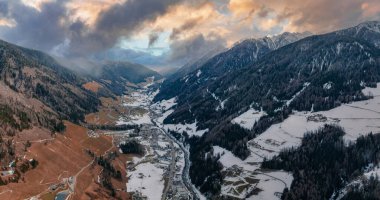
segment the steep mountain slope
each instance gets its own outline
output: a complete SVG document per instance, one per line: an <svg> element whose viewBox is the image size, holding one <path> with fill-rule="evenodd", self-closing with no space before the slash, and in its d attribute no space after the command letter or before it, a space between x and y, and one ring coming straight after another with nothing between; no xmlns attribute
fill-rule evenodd
<svg viewBox="0 0 380 200"><path fill-rule="evenodd" d="M125 62L107 62L102 65L100 70L100 74L92 77L100 83L101 83L109 89L115 94L120 95L125 91L127 85L131 83L136 84L143 82L148 78L154 77L155 80L159 80L163 77L158 73L142 65Z"/></svg>
<svg viewBox="0 0 380 200"><path fill-rule="evenodd" d="M196 60L192 62L188 63L179 69L178 70L177 72L170 77L176 79L181 78L194 71L203 66L208 60L226 50L228 49L214 49L203 56L197 60Z"/></svg>
<svg viewBox="0 0 380 200"><path fill-rule="evenodd" d="M51 57L41 52L24 48L8 43L4 41L0 41L0 85L2 89L7 91L1 93L0 101L3 106L8 107L10 111L7 115L12 116L12 113L23 113L18 117L11 117L15 128L21 129L20 126L27 127L19 124L23 121L27 124L32 124L41 125L48 128L53 129L61 119L70 119L74 121L82 119L85 113L96 111L100 101L91 93L81 88L83 81L74 74L60 65Z"/></svg>
<svg viewBox="0 0 380 200"><path fill-rule="evenodd" d="M203 165L217 166L217 159L203 157L205 153L210 152L210 146L217 145L232 151L236 156L245 159L250 153L247 148L247 142L265 130L273 124L280 122L284 119L294 110L314 111L331 109L341 104L370 98L364 95L361 91L365 86L375 86L380 80L380 50L378 44L380 37L380 22L367 22L352 28L323 35L311 36L278 49L263 56L254 63L233 71L213 80L207 84L196 88L187 94L182 93L178 96L176 109L163 121L168 124L191 124L195 121L199 129L206 129L210 130L201 137L187 140L192 145L191 152L192 165L190 172L193 183L201 187L201 191L209 194L218 194L217 184L220 180L220 174L217 170L199 174ZM253 121L251 129L243 128L232 122L235 118L250 109L260 111L265 114L259 115L257 122Z"/></svg>
<svg viewBox="0 0 380 200"><path fill-rule="evenodd" d="M250 39L244 40L236 44L230 49L215 56L205 61L204 58L197 62L196 61L194 69L192 72L182 73L184 77L179 77L175 74L175 78L170 78L162 84L160 91L154 100L159 101L165 99L169 99L173 97L193 91L201 86L206 85L225 74L241 68L253 63L266 54L283 46L308 36L312 34L307 32L303 33L289 33L287 32L280 35L270 37L266 37L258 39ZM200 64L202 66L196 66Z"/></svg>
<svg viewBox="0 0 380 200"><path fill-rule="evenodd" d="M168 87L174 82L184 77L188 74L194 71L195 71L204 65L208 60L226 50L227 49L214 49L203 56L197 60L190 62L186 64L180 68L166 79L161 87L163 88Z"/></svg>
<svg viewBox="0 0 380 200"><path fill-rule="evenodd" d="M182 94L178 98L178 106L173 114L168 118L166 122L185 122L192 118L204 123L208 127L219 124L221 119L247 109L252 105L258 110L262 107L267 113L275 113L275 110L286 106L301 110L323 110L335 107L343 102L348 102L364 98L360 91L364 85L372 85L379 80L379 49L374 45L375 41L366 37L354 36L349 33L351 29L318 36L312 36L295 43L286 46L266 55L255 64L225 75L189 94ZM220 101L224 101L224 109L217 110L220 105ZM371 28L366 30L375 34ZM295 94L299 98L292 98ZM380 33L376 33L379 39ZM314 98L305 98L309 96ZM219 119L214 121L211 119Z"/></svg>

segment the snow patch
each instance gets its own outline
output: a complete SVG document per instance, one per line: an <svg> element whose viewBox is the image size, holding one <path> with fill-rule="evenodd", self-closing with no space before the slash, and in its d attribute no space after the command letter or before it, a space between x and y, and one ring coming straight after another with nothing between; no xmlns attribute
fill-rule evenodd
<svg viewBox="0 0 380 200"><path fill-rule="evenodd" d="M131 120L130 118L129 120L123 117L120 117L118 121L117 120L116 125L137 125L148 124L152 124L151 118L150 117L148 113L146 113L142 115L138 115L130 116Z"/></svg>
<svg viewBox="0 0 380 200"><path fill-rule="evenodd" d="M213 152L214 156L220 155L220 159L219 160L221 163L225 168L229 168L235 165L241 167L243 167L244 170L253 171L259 168L258 167L258 166L248 164L239 158L235 156L232 152L223 148L219 146L213 146Z"/></svg>
<svg viewBox="0 0 380 200"><path fill-rule="evenodd" d="M196 76L199 77L201 77L199 76L203 73L202 72L201 70L198 70Z"/></svg>
<svg viewBox="0 0 380 200"><path fill-rule="evenodd" d="M182 133L186 132L189 136L198 136L200 137L205 133L209 131L208 129L202 130L197 130L197 121L193 122L195 123L189 124L167 124L163 125L166 130L169 131L169 130L179 132L177 133Z"/></svg>
<svg viewBox="0 0 380 200"><path fill-rule="evenodd" d="M128 177L129 175L128 183L127 192L133 192L137 191L148 197L149 200L160 200L163 192L164 186L164 182L163 178L164 170L149 162L143 163L137 166L135 171L128 171Z"/></svg>
<svg viewBox="0 0 380 200"><path fill-rule="evenodd" d="M323 89L328 90L330 90L332 87L332 82L328 82L323 85Z"/></svg>
<svg viewBox="0 0 380 200"><path fill-rule="evenodd" d="M304 82L303 88L298 92L294 95L293 96L291 99L286 102L286 105L289 106L293 100L299 96L310 84L311 83L306 82L305 84Z"/></svg>
<svg viewBox="0 0 380 200"><path fill-rule="evenodd" d="M282 193L285 187L286 188L290 188L290 186L293 180L293 176L289 173L282 171L273 171L275 172L271 172L259 174L255 177L260 180L256 187L262 190L257 194L259 195L254 195L246 199L253 200L259 200L280 199Z"/></svg>
<svg viewBox="0 0 380 200"><path fill-rule="evenodd" d="M228 100L228 98L222 101L222 100L213 93L211 92L207 89L207 91L215 100L219 102L219 104L215 110L218 111L225 108L224 107L225 104Z"/></svg>
<svg viewBox="0 0 380 200"><path fill-rule="evenodd" d="M150 107L153 109L162 111L166 111L170 109L176 105L177 105L176 101L176 97L174 97L172 98L167 100L163 100L159 102L157 102L151 105Z"/></svg>
<svg viewBox="0 0 380 200"><path fill-rule="evenodd" d="M251 130L256 122L263 116L264 116L267 114L263 111L258 111L253 108L250 108L249 110L243 113L239 116L235 118L231 121L233 124L237 124L246 129Z"/></svg>
<svg viewBox="0 0 380 200"><path fill-rule="evenodd" d="M362 135L365 135L371 132L376 133L380 133L380 128L378 125L380 122L380 96L375 96L380 94L380 84L377 88L365 88L362 92L364 93L369 92L373 93L375 97L372 99L345 104L331 110L312 113L308 112L296 112L291 115L281 123L272 125L271 127L254 139L248 142L252 155L246 160L261 162L263 158L270 158L278 154L282 149L299 146L305 133L309 131L314 131L326 124L336 124L344 128L345 132L344 139L347 141L354 141Z"/></svg>

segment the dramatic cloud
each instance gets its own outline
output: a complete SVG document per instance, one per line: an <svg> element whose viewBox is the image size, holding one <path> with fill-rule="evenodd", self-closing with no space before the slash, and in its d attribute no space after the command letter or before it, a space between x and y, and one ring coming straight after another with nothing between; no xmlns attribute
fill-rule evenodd
<svg viewBox="0 0 380 200"><path fill-rule="evenodd" d="M170 39L173 40L177 39L178 38L178 34L179 36L183 31L187 31L192 29L193 28L199 23L200 19L199 17L197 18L191 19L187 21L178 28L174 28L170 36Z"/></svg>
<svg viewBox="0 0 380 200"><path fill-rule="evenodd" d="M250 37L257 37L289 31L293 32L310 31L314 33L323 33L355 25L366 20L380 20L380 2L376 0L350 0L340 1L318 0L183 0L7 0L0 0L0 38L27 47L42 50L63 58L75 59L88 58L120 60L128 60L155 67L178 67L192 60L196 60L208 51L229 47L237 41Z"/></svg>
<svg viewBox="0 0 380 200"><path fill-rule="evenodd" d="M122 4L116 4L107 10L100 13L96 22L92 28L91 32L87 32L87 30L83 29L83 25L81 29L70 30L73 32L71 36L71 55L80 55L84 53L95 52L113 47L120 37L128 37L140 30L145 23L149 21L154 21L159 16L163 14L168 10L170 6L174 5L180 1L178 0L129 0Z"/></svg>
<svg viewBox="0 0 380 200"><path fill-rule="evenodd" d="M32 7L16 0L7 2L8 13L7 17L15 21L15 25L11 28L5 28L0 34L7 40L24 46L47 51L64 40L65 36L65 29L62 20L66 12L64 5L64 1L58 1L41 4L38 9Z"/></svg>
<svg viewBox="0 0 380 200"><path fill-rule="evenodd" d="M222 49L225 45L225 40L216 35L215 36L210 38L211 39L207 39L201 34L200 34L184 40L177 41L171 44L171 52L169 56L169 60L170 62L179 63L186 63L194 60L195 59L199 58L211 51L213 51L217 49Z"/></svg>
<svg viewBox="0 0 380 200"><path fill-rule="evenodd" d="M293 31L308 30L317 33L321 33L355 25L366 20L379 20L380 4L378 0L347 0L343 1L315 0L288 0L284 1L272 0L230 0L229 5L230 10L236 15L256 16L261 19L257 20L258 24L261 24L262 28L282 24L283 28L287 30Z"/></svg>

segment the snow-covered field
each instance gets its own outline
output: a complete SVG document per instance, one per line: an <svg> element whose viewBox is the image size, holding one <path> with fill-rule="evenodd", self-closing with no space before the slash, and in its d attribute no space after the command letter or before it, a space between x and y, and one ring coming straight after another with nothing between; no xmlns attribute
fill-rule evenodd
<svg viewBox="0 0 380 200"><path fill-rule="evenodd" d="M127 187L127 191L129 192L138 191L140 192L151 200L159 200L161 199L161 195L164 188L164 183L163 176L164 170L149 162L145 163L143 163L137 166L135 171L128 171L128 175L129 177Z"/></svg>
<svg viewBox="0 0 380 200"><path fill-rule="evenodd" d="M171 163L170 144L167 138L161 135L156 135L150 130L145 130L143 136L135 137L145 148L145 156L141 157L134 157L132 161L128 163L127 174L128 178L127 189L128 192L140 192L150 200L160 199L163 193L165 181L164 182L165 172ZM178 167L180 167L182 163L178 163Z"/></svg>
<svg viewBox="0 0 380 200"><path fill-rule="evenodd" d="M125 102L124 100L123 104L124 106L131 107L144 107L149 106L150 102L150 99L148 95L144 92L136 91L137 92L133 92L129 95L124 95Z"/></svg>
<svg viewBox="0 0 380 200"><path fill-rule="evenodd" d="M255 165L248 164L248 163L242 160L234 155L230 151L218 146L213 146L214 156L215 154L215 156L219 154L221 156L219 160L222 164L223 164L224 168L229 168L235 165L236 165L243 168L244 170L253 172L254 170L258 169L259 166Z"/></svg>
<svg viewBox="0 0 380 200"><path fill-rule="evenodd" d="M239 116L235 118L231 121L232 123L240 125L240 126L249 130L251 130L255 124L262 116L266 115L267 114L263 111L258 111L252 108L249 109L249 110L243 113Z"/></svg>
<svg viewBox="0 0 380 200"><path fill-rule="evenodd" d="M194 123L190 124L165 124L164 127L167 131L172 130L170 131L175 131L179 133L183 133L185 132L190 136L197 136L201 137L204 133L208 132L208 129L202 130L198 130L197 124L196 120Z"/></svg>
<svg viewBox="0 0 380 200"><path fill-rule="evenodd" d="M293 180L293 176L289 173L281 171L275 171L271 172L267 172L259 174L258 174L254 177L260 180L257 185L256 187L262 190L262 191L257 194L259 195L254 195L246 199L255 200L264 200L276 199L276 198L280 199L282 193L284 188L287 187L289 188Z"/></svg>
<svg viewBox="0 0 380 200"><path fill-rule="evenodd" d="M176 105L176 97L175 97L168 100L163 100L154 104L153 104L149 107L157 114L162 116L158 117L156 121L158 126L160 126L166 130L167 131L175 131L179 133L181 133L185 132L190 136L201 136L208 131L208 129L202 130L198 130L197 123L196 119L195 122L191 124L163 124L163 121L175 110L171 109Z"/></svg>
<svg viewBox="0 0 380 200"><path fill-rule="evenodd" d="M312 112L295 112L281 123L273 125L263 133L254 139L248 142L250 149L255 154L246 160L258 162L257 157L265 158L270 158L278 153L282 149L301 145L301 140L305 132L314 131L326 124L336 124L344 128L346 135L343 137L348 141L355 141L359 136L371 133L380 133L380 83L377 88L367 88L363 90L364 94L368 94L369 91L374 95L373 99L345 104L331 110L311 113Z"/></svg>
<svg viewBox="0 0 380 200"><path fill-rule="evenodd" d="M146 114L138 115L131 115L127 117L129 118L124 117L120 117L119 119L116 123L116 125L130 125L137 124L135 125L148 124L152 124L151 119L148 113L144 113Z"/></svg>
<svg viewBox="0 0 380 200"><path fill-rule="evenodd" d="M160 111L166 111L168 110L177 104L176 101L176 97L174 97L168 100L163 100L159 102L157 102L151 105L150 107L155 110Z"/></svg>
<svg viewBox="0 0 380 200"><path fill-rule="evenodd" d="M285 187L289 187L293 179L292 175L290 173L282 171L274 171L264 172L260 170L260 163L251 163L240 159L235 156L229 151L221 147L217 146L213 146L213 151L214 155L220 155L220 161L224 167L225 177L224 182L221 189L222 194L228 196L243 199L278 199L279 195ZM254 190L258 191L258 195L248 195Z"/></svg>
<svg viewBox="0 0 380 200"><path fill-rule="evenodd" d="M131 125L135 124L137 125L148 124L152 124L151 116L149 114L149 107L153 98L158 92L158 90L154 92L148 92L147 86L142 89L140 89L128 95L124 95L123 98L123 106L128 107L145 109L145 112L144 112L137 114L125 116L120 116L118 121L115 123L118 125L124 125L122 124ZM167 106L174 103L175 99L171 100L167 101L169 102L164 102L163 106Z"/></svg>
<svg viewBox="0 0 380 200"><path fill-rule="evenodd" d="M373 99L345 104L328 111L314 112L295 112L282 122L278 124L273 125L259 136L248 142L248 146L252 154L244 161L236 157L229 151L214 145L214 154L221 154L220 162L224 165L224 170L227 175L222 186L222 193L226 195L241 198L245 198L246 193L255 189L260 189L257 195L253 195L248 199L279 199L279 194L284 190L285 186L289 187L293 178L290 174L280 171L260 172L260 165L264 158L270 158L278 154L282 149L299 146L305 133L309 131L314 131L326 124L336 124L344 128L346 132L344 139L347 141L354 141L360 136L371 132L376 133L380 133L380 84L375 88L365 88L362 93L374 95ZM251 109L231 121L236 123L247 129L251 129L254 123L260 115L257 111ZM257 182L249 187L246 187L247 178L254 178Z"/></svg>

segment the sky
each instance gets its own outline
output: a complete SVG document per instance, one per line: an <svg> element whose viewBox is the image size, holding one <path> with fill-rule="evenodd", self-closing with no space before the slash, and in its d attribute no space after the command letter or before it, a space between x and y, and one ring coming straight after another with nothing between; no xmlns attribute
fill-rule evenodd
<svg viewBox="0 0 380 200"><path fill-rule="evenodd" d="M145 65L159 71L164 72L181 66L197 59L209 52L230 47L235 43L243 39L279 34L286 31L291 32L301 32L308 31L318 34L352 26L368 20L380 20L380 1L376 0L0 0L0 39L8 41L26 47L44 51L56 57L69 60L105 60L128 61Z"/></svg>

